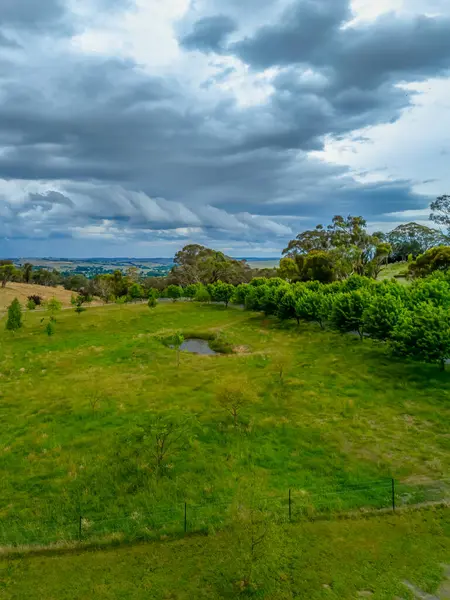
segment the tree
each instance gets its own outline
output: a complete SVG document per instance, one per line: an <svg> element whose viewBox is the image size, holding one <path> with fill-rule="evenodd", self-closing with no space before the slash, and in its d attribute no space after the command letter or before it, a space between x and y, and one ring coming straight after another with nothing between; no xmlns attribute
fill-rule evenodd
<svg viewBox="0 0 450 600"><path fill-rule="evenodd" d="M197 290L194 297L194 301L197 302L203 303L207 303L211 301L211 297L207 289L202 283L197 286Z"/></svg>
<svg viewBox="0 0 450 600"><path fill-rule="evenodd" d="M366 275L375 279L377 278L382 268L383 264L386 264L390 255L392 251L392 247L390 243L386 242L381 242L376 248L374 257L367 264L365 272Z"/></svg>
<svg viewBox="0 0 450 600"><path fill-rule="evenodd" d="M115 296L114 292L115 284L112 275L109 274L105 275L99 275L94 278L94 291L95 295L99 297L106 303L114 301Z"/></svg>
<svg viewBox="0 0 450 600"><path fill-rule="evenodd" d="M429 302L420 303L413 311L404 311L392 333L391 347L394 353L400 355L431 363L438 363L441 370L445 370L445 363L450 357L450 314L448 310L442 307L435 306Z"/></svg>
<svg viewBox="0 0 450 600"><path fill-rule="evenodd" d="M241 411L253 401L252 388L246 380L232 379L221 384L216 391L216 400L219 406L227 413L231 415L233 419L234 427L238 427L238 421Z"/></svg>
<svg viewBox="0 0 450 600"><path fill-rule="evenodd" d="M218 281L214 286L212 297L213 300L217 302L223 302L227 308L230 301L234 294L235 287L231 284L227 283L223 283L222 281Z"/></svg>
<svg viewBox="0 0 450 600"><path fill-rule="evenodd" d="M175 265L171 272L170 277L173 282L185 286L189 284L202 283L205 285L215 283L220 280L226 283L237 284L247 280L250 269L245 261L235 260L218 251L207 248L197 244L191 244L186 246L174 256L174 261Z"/></svg>
<svg viewBox="0 0 450 600"><path fill-rule="evenodd" d="M137 300L144 297L144 291L143 287L139 284L137 283L133 283L129 286L128 291L128 297L133 301Z"/></svg>
<svg viewBox="0 0 450 600"><path fill-rule="evenodd" d="M298 325L300 321L300 317L297 312L298 300L298 296L295 295L293 290L291 289L282 295L278 297L278 304L276 312L277 317L281 320L285 320L296 319Z"/></svg>
<svg viewBox="0 0 450 600"><path fill-rule="evenodd" d="M387 238L392 247L392 256L393 260L399 260L406 261L409 255L416 257L433 247L444 243L444 237L441 231L434 229L412 222L411 223L403 224L388 233Z"/></svg>
<svg viewBox="0 0 450 600"><path fill-rule="evenodd" d="M334 279L348 276L352 273L365 274L368 265L376 255L376 250L381 241L377 236L369 234L366 230L366 221L361 217L336 215L329 226L318 225L314 230L305 231L298 235L296 239L291 241L283 253L296 261L301 280L317 279L324 282L328 282Z"/></svg>
<svg viewBox="0 0 450 600"><path fill-rule="evenodd" d="M45 269L40 268L36 269L32 272L32 278L34 283L45 286L51 287L55 287L59 284L61 280L61 276L57 270L50 271Z"/></svg>
<svg viewBox="0 0 450 600"><path fill-rule="evenodd" d="M147 303L149 308L155 308L157 305L158 292L157 291L153 289L149 289L148 292L148 303Z"/></svg>
<svg viewBox="0 0 450 600"><path fill-rule="evenodd" d="M48 336L50 337L54 335L55 327L53 322L51 321L49 321L46 326L45 330Z"/></svg>
<svg viewBox="0 0 450 600"><path fill-rule="evenodd" d="M363 313L364 331L368 333L373 338L385 341L391 338L393 331L397 325L405 309L403 302L398 296L387 294L385 295L372 295Z"/></svg>
<svg viewBox="0 0 450 600"><path fill-rule="evenodd" d="M26 284L30 282L32 278L32 274L33 266L31 263L25 263L22 268L22 272L23 280Z"/></svg>
<svg viewBox="0 0 450 600"><path fill-rule="evenodd" d="M299 270L296 262L293 258L287 257L281 258L280 265L278 271L279 277L286 280L290 282L298 280L300 276Z"/></svg>
<svg viewBox="0 0 450 600"><path fill-rule="evenodd" d="M56 315L60 312L62 308L62 304L61 302L56 299L58 298L53 297L52 299L47 302L47 309L50 314L50 318L52 321L56 321Z"/></svg>
<svg viewBox="0 0 450 600"><path fill-rule="evenodd" d="M337 294L334 298L331 313L331 321L333 326L342 333L353 332L357 332L362 341L364 333L364 321L363 317L364 311L368 304L368 293L362 289L355 291Z"/></svg>
<svg viewBox="0 0 450 600"><path fill-rule="evenodd" d="M14 266L11 262L3 261L1 262L5 263L0 265L0 276L1 284L2 288L5 288L7 283L13 279L16 276L17 272Z"/></svg>
<svg viewBox="0 0 450 600"><path fill-rule="evenodd" d="M6 325L6 329L10 331L16 331L22 327L22 309L20 303L16 297L12 302L8 308L8 315Z"/></svg>
<svg viewBox="0 0 450 600"><path fill-rule="evenodd" d="M309 230L299 233L295 239L290 241L288 245L283 251L283 255L286 255L291 258L295 257L298 254L306 254L314 250L325 251L331 249L331 241L329 232L321 225L317 225L314 230Z"/></svg>
<svg viewBox="0 0 450 600"><path fill-rule="evenodd" d="M140 272L138 268L134 266L131 266L126 269L125 273L125 277L132 283L138 283L140 275Z"/></svg>
<svg viewBox="0 0 450 600"><path fill-rule="evenodd" d="M429 302L437 306L441 306L450 310L450 280L442 273L439 272L427 278L414 281L410 289L408 300L410 309L414 309L419 304L423 302Z"/></svg>
<svg viewBox="0 0 450 600"><path fill-rule="evenodd" d="M442 195L435 200L431 204L431 209L430 220L440 225L444 225L448 229L450 229L450 195Z"/></svg>
<svg viewBox="0 0 450 600"><path fill-rule="evenodd" d="M129 464L130 453L134 459L138 456L146 463L150 465L155 475L159 476L163 475L167 468L169 459L171 459L184 447L188 444L190 439L191 425L190 420L186 419L182 421L167 416L159 416L146 422L136 424L127 435L122 445L121 452L125 451L129 455L125 456Z"/></svg>
<svg viewBox="0 0 450 600"><path fill-rule="evenodd" d="M198 290L201 284L188 284L184 289L184 297L189 298L193 299L195 297Z"/></svg>
<svg viewBox="0 0 450 600"><path fill-rule="evenodd" d="M28 310L34 310L36 309L36 305L33 299L28 299L26 305Z"/></svg>
<svg viewBox="0 0 450 600"><path fill-rule="evenodd" d="M318 323L323 330L326 322L329 320L332 307L332 296L316 291L309 291L309 290L299 297L296 306L296 313L299 319L301 319Z"/></svg>
<svg viewBox="0 0 450 600"><path fill-rule="evenodd" d="M85 301L85 296L81 295L77 295L79 296L72 296L71 299L71 303L73 307L74 305L75 313L80 314L86 310L86 309L83 305Z"/></svg>
<svg viewBox="0 0 450 600"><path fill-rule="evenodd" d="M174 303L175 302L182 297L183 293L183 291L181 287L176 285L169 285L167 289L167 297L171 299Z"/></svg>
<svg viewBox="0 0 450 600"><path fill-rule="evenodd" d="M447 271L450 267L450 246L438 246L428 250L424 253L417 257L417 259L409 264L409 272L412 277L424 277L436 271Z"/></svg>
<svg viewBox="0 0 450 600"><path fill-rule="evenodd" d="M184 337L181 332L177 332L172 336L171 341L171 343L172 347L176 349L177 357L177 367L179 367L180 363L180 349L182 345L184 342Z"/></svg>
<svg viewBox="0 0 450 600"><path fill-rule="evenodd" d="M245 301L247 293L248 293L251 288L250 284L244 283L235 287L234 294L232 300L231 300L233 304L240 305L245 305Z"/></svg>

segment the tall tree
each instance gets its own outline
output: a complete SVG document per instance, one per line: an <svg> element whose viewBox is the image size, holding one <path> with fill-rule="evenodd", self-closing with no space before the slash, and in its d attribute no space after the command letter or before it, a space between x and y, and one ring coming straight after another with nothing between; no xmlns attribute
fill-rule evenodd
<svg viewBox="0 0 450 600"><path fill-rule="evenodd" d="M440 225L444 225L450 232L450 195L444 194L446 195L439 196L436 200L432 202L430 207L431 209L430 220Z"/></svg>
<svg viewBox="0 0 450 600"><path fill-rule="evenodd" d="M418 256L416 260L409 264L409 273L414 277L424 277L436 271L446 271L450 269L450 246L438 246L430 249Z"/></svg>
<svg viewBox="0 0 450 600"><path fill-rule="evenodd" d="M29 263L25 263L22 268L22 273L24 282L29 283L32 277L33 264Z"/></svg>
<svg viewBox="0 0 450 600"><path fill-rule="evenodd" d="M201 283L205 285L215 283L220 280L226 283L238 284L247 281L250 269L245 261L235 260L218 251L213 250L197 244L192 244L186 246L174 256L174 261L175 265L171 272L170 277L171 283L185 286L196 283Z"/></svg>
<svg viewBox="0 0 450 600"><path fill-rule="evenodd" d="M372 262L377 254L377 249L382 240L375 235L367 233L366 222L363 217L350 215L346 217L336 215L329 226L319 225L313 230L303 232L290 242L283 252L287 257L295 260L302 281L317 278L322 281L330 281L334 279L347 277L353 273L365 274L373 270ZM313 264L319 262L321 267L328 263L326 273L322 273L320 278L316 276L307 263L311 256Z"/></svg>
<svg viewBox="0 0 450 600"><path fill-rule="evenodd" d="M0 276L1 284L2 288L6 287L7 282L12 280L16 276L17 272L14 266L11 261L2 261L3 264L0 263Z"/></svg>
<svg viewBox="0 0 450 600"><path fill-rule="evenodd" d="M415 258L429 249L444 242L445 238L441 231L413 222L400 225L387 234L387 238L392 247L392 254L394 259L399 260L406 260L410 254Z"/></svg>

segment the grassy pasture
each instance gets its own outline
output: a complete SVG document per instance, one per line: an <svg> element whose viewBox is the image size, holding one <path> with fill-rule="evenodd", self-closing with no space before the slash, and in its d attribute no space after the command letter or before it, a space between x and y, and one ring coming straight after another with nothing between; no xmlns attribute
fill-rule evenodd
<svg viewBox="0 0 450 600"><path fill-rule="evenodd" d="M313 600L353 600L359 598L382 600L429 598L448 599L450 588L449 568L450 558L450 510L426 511L406 515L348 521L301 523L278 530L278 539L273 542L282 552L269 552L263 557L264 585L258 583L252 593L243 593L239 586L246 557L246 547L237 542L235 531L225 530L217 535L188 537L183 539L109 548L104 550L35 556L11 559L0 558L0 597L4 600L85 600L93 598L100 600L123 599L181 600L202 599L213 600L250 597L278 600L305 598ZM254 581L261 582L261 572L256 572Z"/></svg>
<svg viewBox="0 0 450 600"><path fill-rule="evenodd" d="M45 541L76 535L76 516L86 515L86 532L93 517L116 518L155 510L181 510L184 502L203 505L212 515L215 503L230 503L249 488L257 487L261 496L285 504L289 488L296 507L310 509L323 500L322 491L337 487L349 490L336 499L336 510L389 502L390 477L397 479L399 501L434 499L421 492L412 499L410 486L437 484L439 494L446 491L450 462L450 375L430 366L391 359L382 345L320 330L312 325L281 324L275 319L224 307L180 303L159 305L153 312L144 305L95 307L80 315L65 310L59 315L54 337L46 337L40 314L27 313L24 329L15 334L0 331L0 533L4 542ZM186 424L187 432L182 446L169 457L163 476L157 477L150 453L133 433L160 414ZM211 357L183 353L178 369L175 352L159 340L177 330L194 335L219 334L238 350L236 354ZM216 388L227 380L237 380L252 390L253 402L243 408L237 429L231 418L215 401ZM44 524L24 538L12 526L16 521ZM367 481L383 481L383 485L369 494L357 487ZM181 517L177 511L173 518L179 524Z"/></svg>

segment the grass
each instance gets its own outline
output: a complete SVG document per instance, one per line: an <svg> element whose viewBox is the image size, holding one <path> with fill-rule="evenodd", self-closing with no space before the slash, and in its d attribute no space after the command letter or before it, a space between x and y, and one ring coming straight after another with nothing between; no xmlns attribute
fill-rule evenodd
<svg viewBox="0 0 450 600"><path fill-rule="evenodd" d="M374 600L412 599L416 597L405 582L424 594L438 594L442 598L448 597L449 585L445 565L450 564L450 512L446 510L428 510L420 513L354 521L303 523L279 529L277 539L271 539L271 546L263 547L256 560L253 592L242 593L239 584L246 570L248 554L244 539L231 530L216 535L187 537L179 540L117 547L89 552L33 556L28 558L0 559L0 597L4 600L39 600L43 598L59 600L112 599L190 600L194 598L214 600L252 596L269 600L284 600L296 598L350 600L367 596Z"/></svg>
<svg viewBox="0 0 450 600"><path fill-rule="evenodd" d="M55 297L65 306L70 306L71 302L71 297L73 293L69 290L65 290L62 286L50 287L32 284L9 282L5 288L0 287L0 312L4 311L16 296L20 303L25 306L30 295L38 295L42 297L45 302Z"/></svg>
<svg viewBox="0 0 450 600"><path fill-rule="evenodd" d="M314 325L287 323L231 308L185 302L161 304L152 311L146 305L93 307L80 315L68 310L58 314L54 337L46 336L41 313L26 312L24 328L15 334L0 330L0 546L77 539L81 515L82 537L87 540L172 539L171 543L113 548L107 551L1 562L0 598L227 598L238 594L232 584L240 575L242 536L234 530L236 513L256 498L268 515L287 518L288 489L292 489L293 526L279 526L278 553L264 592L255 590L257 598L356 598L356 591L374 591L374 598L412 598L400 583L404 577L425 591L435 591L443 577L440 562L450 563L448 537L450 520L447 511L372 519L360 522L302 523L303 517L321 512L390 505L392 476L396 481L397 504L438 499L449 496L450 451L450 374L433 366L391 359L383 345L322 330ZM182 355L178 369L175 351L161 342L178 330L189 336L218 340L237 352L219 356ZM160 470L156 469L148 426L160 416L180 424L185 432ZM229 380L238 381L253 400L239 412L238 427L216 401L215 390ZM188 531L201 531L209 535L175 540L183 530L185 501L188 507Z"/></svg>
<svg viewBox="0 0 450 600"><path fill-rule="evenodd" d="M430 366L391 359L382 345L320 330L312 325L279 324L278 320L223 307L178 303L161 305L151 312L145 305L92 308L81 315L65 310L59 315L54 337L46 336L40 314L27 313L25 327L18 333L0 332L0 416L2 427L0 454L0 536L4 543L41 542L77 535L78 514L86 517L86 533L96 533L95 522L174 509L176 528L181 523L178 513L185 502L202 505L212 516L217 503L231 503L256 481L261 495L285 507L288 488L299 511L317 510L325 504L335 509L386 505L390 500L390 477L397 479L399 501L435 499L448 491L445 479L449 474L450 375ZM159 415L189 425L182 445L168 457L163 477L157 476L150 443L138 435ZM183 354L178 369L175 352L159 341L177 330L200 336L214 335L244 352L214 357ZM215 389L230 378L253 390L254 401L241 411L237 429L229 415L215 402ZM156 528L172 520L162 514L145 527ZM382 481L370 491L357 489L361 483ZM15 525L30 522L24 533ZM329 494L335 488L346 490L342 494ZM424 488L434 486L431 496ZM283 379L278 374L282 363Z"/></svg>
<svg viewBox="0 0 450 600"><path fill-rule="evenodd" d="M398 282L407 285L409 282L405 275L408 270L408 262L398 262L396 263L389 264L383 267L377 279L381 281L387 279L395 278Z"/></svg>

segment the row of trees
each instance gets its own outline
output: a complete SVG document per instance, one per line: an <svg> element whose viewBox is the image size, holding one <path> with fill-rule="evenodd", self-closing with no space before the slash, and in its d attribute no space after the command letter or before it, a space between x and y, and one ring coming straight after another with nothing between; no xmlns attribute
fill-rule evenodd
<svg viewBox="0 0 450 600"><path fill-rule="evenodd" d="M364 276L353 275L344 281L324 284L317 281L288 284L281 279L256 279L249 283L238 285L230 301L244 305L249 310L261 311L268 315L274 315L283 320L290 320L316 322L323 328L328 326L342 333L356 333L362 341L366 335L388 343L394 353L437 364L444 370L446 360L450 358L450 273L437 272L426 278L416 280L409 288L394 281L376 282Z"/></svg>

